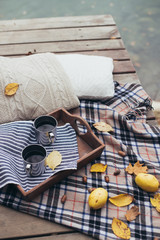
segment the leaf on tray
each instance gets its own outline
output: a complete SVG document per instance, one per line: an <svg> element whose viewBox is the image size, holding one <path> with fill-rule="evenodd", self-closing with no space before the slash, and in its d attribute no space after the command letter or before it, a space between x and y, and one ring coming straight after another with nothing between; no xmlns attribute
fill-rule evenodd
<svg viewBox="0 0 160 240"><path fill-rule="evenodd" d="M133 167L130 162L128 166L128 167L124 170L130 174L133 174L138 175L140 173L148 173L148 169L147 166L143 166L143 162L141 165L139 161L137 161L134 165Z"/></svg>
<svg viewBox="0 0 160 240"><path fill-rule="evenodd" d="M95 163L97 164L93 164L90 169L90 172L105 172L107 167L108 166L101 163Z"/></svg>
<svg viewBox="0 0 160 240"><path fill-rule="evenodd" d="M112 127L108 124L104 122L98 122L92 125L98 130L104 132L113 132L114 131Z"/></svg>
<svg viewBox="0 0 160 240"><path fill-rule="evenodd" d="M115 235L120 238L123 239L130 239L131 235L131 233L130 228L126 225L128 224L126 224L122 221L116 218L113 218L112 223L112 229Z"/></svg>
<svg viewBox="0 0 160 240"><path fill-rule="evenodd" d="M158 212L160 213L160 193L158 193L154 195L154 198L150 198L151 203L153 207L155 207Z"/></svg>
<svg viewBox="0 0 160 240"><path fill-rule="evenodd" d="M140 215L139 208L136 206L132 206L129 210L128 209L125 215L125 216L128 221L132 221L135 220L138 215Z"/></svg>
<svg viewBox="0 0 160 240"><path fill-rule="evenodd" d="M52 151L48 156L45 161L45 165L49 165L47 166L53 170L59 165L60 165L60 164L62 160L62 154L61 156L60 152L56 151Z"/></svg>
<svg viewBox="0 0 160 240"><path fill-rule="evenodd" d="M121 207L129 205L134 199L134 197L128 194L120 194L114 197L109 198L109 201L116 206Z"/></svg>
<svg viewBox="0 0 160 240"><path fill-rule="evenodd" d="M17 91L19 86L19 84L17 83L9 83L5 88L5 95L10 96L14 95Z"/></svg>

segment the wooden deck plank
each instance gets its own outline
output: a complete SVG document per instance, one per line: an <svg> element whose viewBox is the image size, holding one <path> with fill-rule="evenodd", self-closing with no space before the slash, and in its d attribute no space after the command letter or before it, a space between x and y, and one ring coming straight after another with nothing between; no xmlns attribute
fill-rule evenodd
<svg viewBox="0 0 160 240"><path fill-rule="evenodd" d="M122 84L129 83L133 83L133 82L137 84L140 84L140 81L136 73L133 73L129 74L117 74L113 75L114 82L115 81L116 81Z"/></svg>
<svg viewBox="0 0 160 240"><path fill-rule="evenodd" d="M97 39L105 39L116 38L120 38L120 35L116 26L102 26L98 27L94 27L76 28L72 28L68 29L64 28L60 29L45 29L45 31L41 30L34 30L18 31L0 32L0 44L13 44L30 43L34 43L34 42L38 43L45 42L66 41L88 40Z"/></svg>
<svg viewBox="0 0 160 240"><path fill-rule="evenodd" d="M26 19L16 20L6 20L0 21L0 31L12 31L23 30L21 31L35 29L64 28L82 27L93 26L104 26L115 25L115 21L111 15L93 15L91 16L77 16L61 17L51 18L47 18L46 22L46 18Z"/></svg>
<svg viewBox="0 0 160 240"><path fill-rule="evenodd" d="M102 56L109 57L113 58L113 60L122 61L126 60L130 60L129 54L128 53L126 49L122 49L123 50L102 50L96 51L98 50L92 51L84 51L76 52L72 52L72 54L77 54L77 53L81 54L90 55ZM9 57L15 57L13 58L24 56L27 54L24 55L18 55L12 56L14 55L9 55ZM68 54L67 52L63 53L64 52L61 52L57 54Z"/></svg>
<svg viewBox="0 0 160 240"><path fill-rule="evenodd" d="M135 73L135 69L131 61L114 61L114 65L113 74L118 74L123 73L121 74L128 73Z"/></svg>
<svg viewBox="0 0 160 240"><path fill-rule="evenodd" d="M20 44L4 45L0 45L0 54L1 56L14 55L24 55L28 53L29 52L33 52L34 54L35 50L37 53L48 52L60 53L61 52L72 52L89 51L104 50L123 49L125 48L122 40L120 39L115 39L113 40L96 40L88 41L90 40L78 41L64 41L52 42L38 43Z"/></svg>
<svg viewBox="0 0 160 240"><path fill-rule="evenodd" d="M68 234L53 235L41 237L34 238L34 240L73 240L71 239L76 240L91 240L95 239L91 237L80 233L74 233L70 234L66 233ZM30 238L26 238L26 240L30 240Z"/></svg>
<svg viewBox="0 0 160 240"><path fill-rule="evenodd" d="M110 57L114 60L130 60L129 54L128 53L126 49L125 49L120 50L119 48L117 52L116 48L114 51L114 49L112 50L102 50L96 51L98 50L92 51L81 51L80 54L91 55L101 56ZM73 52L72 54L73 54L77 52ZM61 54L65 54L63 53L58 53Z"/></svg>

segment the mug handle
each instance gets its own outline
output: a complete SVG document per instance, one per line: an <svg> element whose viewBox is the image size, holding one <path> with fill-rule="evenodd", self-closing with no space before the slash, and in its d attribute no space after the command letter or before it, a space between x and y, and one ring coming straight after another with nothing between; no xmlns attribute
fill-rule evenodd
<svg viewBox="0 0 160 240"><path fill-rule="evenodd" d="M26 166L26 172L29 174L27 175L32 175L32 168L31 164L28 163Z"/></svg>
<svg viewBox="0 0 160 240"><path fill-rule="evenodd" d="M50 132L48 134L50 143L53 143L55 137L54 133Z"/></svg>

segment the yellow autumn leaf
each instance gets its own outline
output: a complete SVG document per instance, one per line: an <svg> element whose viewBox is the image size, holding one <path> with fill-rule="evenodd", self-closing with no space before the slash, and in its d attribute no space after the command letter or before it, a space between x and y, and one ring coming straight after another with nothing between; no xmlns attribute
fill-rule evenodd
<svg viewBox="0 0 160 240"><path fill-rule="evenodd" d="M17 83L9 83L5 88L5 95L10 96L14 95L17 91L19 86L19 84Z"/></svg>
<svg viewBox="0 0 160 240"><path fill-rule="evenodd" d="M133 174L134 172L134 168L130 162L129 164L125 170L127 172L130 174Z"/></svg>
<svg viewBox="0 0 160 240"><path fill-rule="evenodd" d="M141 165L139 161L137 161L134 165L133 167L130 162L129 164L125 170L127 172L130 174L133 174L138 175L140 173L147 173L148 171L148 170L147 166L143 166L143 162Z"/></svg>
<svg viewBox="0 0 160 240"><path fill-rule="evenodd" d="M60 165L60 164L62 160L62 154L61 156L60 152L54 150L54 151L51 152L48 156L45 161L45 165L49 165L47 166L53 170L59 165Z"/></svg>
<svg viewBox="0 0 160 240"><path fill-rule="evenodd" d="M126 224L122 221L116 218L113 218L112 223L112 229L115 235L120 238L123 239L130 239L131 235L131 233L130 228L126 225L128 224Z"/></svg>
<svg viewBox="0 0 160 240"><path fill-rule="evenodd" d="M108 166L101 163L95 163L97 164L93 164L90 169L90 172L105 172L107 167Z"/></svg>
<svg viewBox="0 0 160 240"><path fill-rule="evenodd" d="M114 197L109 198L109 201L116 206L121 207L129 205L131 202L132 204L133 198L134 200L133 196L132 196L128 194L120 194Z"/></svg>
<svg viewBox="0 0 160 240"><path fill-rule="evenodd" d="M98 130L104 132L113 132L113 128L108 124L104 122L98 122L92 125Z"/></svg>
<svg viewBox="0 0 160 240"><path fill-rule="evenodd" d="M151 203L153 207L155 207L158 212L160 213L160 193L158 193L154 195L154 198L150 198Z"/></svg>

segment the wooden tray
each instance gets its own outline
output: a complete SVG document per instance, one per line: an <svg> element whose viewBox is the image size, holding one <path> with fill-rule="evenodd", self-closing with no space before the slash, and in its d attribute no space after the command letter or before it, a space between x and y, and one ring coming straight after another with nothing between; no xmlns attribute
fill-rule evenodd
<svg viewBox="0 0 160 240"><path fill-rule="evenodd" d="M50 115L56 118L59 126L63 125L67 123L70 123L73 128L76 132L78 146L79 156L80 157L78 161L77 162L77 169L78 170L93 160L100 156L105 146L95 135L88 124L84 119L79 116L70 114L69 112L62 108L57 110L56 110L49 114L47 115ZM16 185L26 200L30 200L32 199L41 193L46 190L54 184L57 183L74 172L76 171L76 170L64 170L50 177L44 181L33 188L26 192L20 185ZM79 124L85 128L86 129L85 133L81 132L79 126Z"/></svg>

